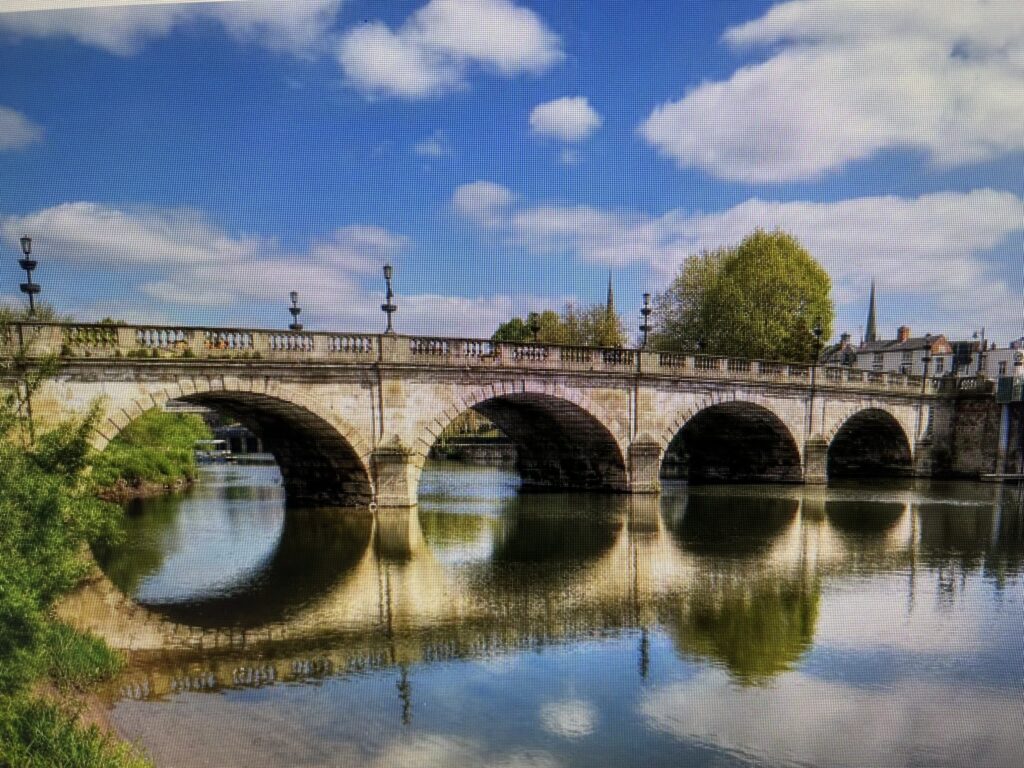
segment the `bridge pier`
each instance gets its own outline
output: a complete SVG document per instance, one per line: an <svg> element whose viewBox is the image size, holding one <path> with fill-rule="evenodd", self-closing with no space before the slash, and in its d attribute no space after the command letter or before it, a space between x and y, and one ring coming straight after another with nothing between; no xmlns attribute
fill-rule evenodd
<svg viewBox="0 0 1024 768"><path fill-rule="evenodd" d="M824 437L812 437L805 443L804 452L804 463L803 480L806 485L825 485L828 480L828 459L829 443Z"/></svg>
<svg viewBox="0 0 1024 768"><path fill-rule="evenodd" d="M928 478L934 476L935 472L935 464L933 450L933 443L930 436L927 436L918 441L914 449L913 458L913 476L918 477Z"/></svg>
<svg viewBox="0 0 1024 768"><path fill-rule="evenodd" d="M406 508L416 506L418 497L418 485L424 461L423 457L419 455L397 442L395 444L377 448L372 455L372 464L374 475L374 499L379 508Z"/></svg>
<svg viewBox="0 0 1024 768"><path fill-rule="evenodd" d="M662 448L656 443L652 441L642 441L631 444L628 451L628 462L629 492L633 494L656 494L660 492L660 471L663 453Z"/></svg>

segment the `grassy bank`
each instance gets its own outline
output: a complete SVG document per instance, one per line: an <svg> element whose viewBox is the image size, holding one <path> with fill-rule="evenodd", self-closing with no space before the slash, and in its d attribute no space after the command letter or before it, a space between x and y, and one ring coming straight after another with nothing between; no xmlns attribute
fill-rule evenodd
<svg viewBox="0 0 1024 768"><path fill-rule="evenodd" d="M144 760L96 726L82 724L79 716L87 688L116 674L123 660L98 639L78 633L53 619L53 603L76 586L89 567L83 552L85 544L113 539L118 533L122 510L97 498L87 441L96 417L62 426L29 441L18 416L17 401L9 397L0 404L0 553L0 703L0 766L108 766L112 768L146 765Z"/></svg>
<svg viewBox="0 0 1024 768"><path fill-rule="evenodd" d="M117 499L183 485L194 480L198 472L193 447L196 441L212 438L212 431L197 414L175 414L152 410L135 419L99 454L92 459L92 473L97 486L104 497Z"/></svg>

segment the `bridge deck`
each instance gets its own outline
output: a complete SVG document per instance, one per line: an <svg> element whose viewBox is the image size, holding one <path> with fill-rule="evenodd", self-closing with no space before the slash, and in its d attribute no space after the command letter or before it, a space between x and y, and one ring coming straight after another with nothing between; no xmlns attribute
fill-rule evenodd
<svg viewBox="0 0 1024 768"><path fill-rule="evenodd" d="M169 360L250 361L342 365L407 365L440 368L651 376L675 378L761 382L793 386L816 386L856 391L911 395L934 395L940 391L939 379L887 372L864 371L850 368L630 349L563 346L534 343L510 343L476 339L333 332L295 332L260 329L99 324L18 323L0 329L0 358L22 352L31 357L57 356L63 360Z"/></svg>

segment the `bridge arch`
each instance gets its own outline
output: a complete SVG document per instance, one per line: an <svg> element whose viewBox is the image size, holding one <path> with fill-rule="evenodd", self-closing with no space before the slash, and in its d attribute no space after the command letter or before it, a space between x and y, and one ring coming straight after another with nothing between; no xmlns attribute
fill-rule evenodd
<svg viewBox="0 0 1024 768"><path fill-rule="evenodd" d="M417 442L417 449L423 459L448 425L462 413L473 409L495 424L515 444L516 464L524 490L598 490L627 491L629 487L626 461L627 443L617 432L614 421L581 390L564 388L555 384L520 381L473 388L450 400L437 417L425 426L424 433Z"/></svg>
<svg viewBox="0 0 1024 768"><path fill-rule="evenodd" d="M94 449L103 450L126 426L143 413L163 406L169 399L206 406L230 415L261 436L267 449L273 454L281 469L289 504L323 504L357 506L368 502L373 494L369 462L370 450L357 431L334 413L326 412L322 404L289 387L268 384L262 379L237 378L224 381L181 381L142 396L129 399L126 403L108 402L106 419L98 426L91 442Z"/></svg>
<svg viewBox="0 0 1024 768"><path fill-rule="evenodd" d="M847 477L884 476L905 476L913 473L913 444L905 426L897 416L883 407L873 405L853 411L835 425L826 437L828 447L827 456L827 478L832 479Z"/></svg>
<svg viewBox="0 0 1024 768"><path fill-rule="evenodd" d="M661 476L669 479L684 478L692 482L800 482L802 478L802 449L793 429L771 400L710 398L682 412L660 437L660 444L663 448Z"/></svg>

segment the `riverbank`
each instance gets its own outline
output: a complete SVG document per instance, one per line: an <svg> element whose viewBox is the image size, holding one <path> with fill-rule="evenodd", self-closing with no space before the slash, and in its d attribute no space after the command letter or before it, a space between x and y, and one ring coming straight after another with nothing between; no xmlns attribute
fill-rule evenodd
<svg viewBox="0 0 1024 768"><path fill-rule="evenodd" d="M118 479L113 485L98 489L97 496L102 500L117 504L123 504L133 501L182 492L193 486L195 482L194 478L182 477L170 482L157 482L141 480L130 481L123 478Z"/></svg>
<svg viewBox="0 0 1024 768"><path fill-rule="evenodd" d="M98 637L60 621L56 606L76 589L93 565L87 545L116 542L124 516L123 511L100 497L120 494L162 491L192 480L186 471L195 459L180 447L195 425L174 425L157 416L158 427L172 427L178 443L166 452L158 441L148 442L145 450L134 450L139 441L146 441L151 422L125 440L111 444L114 450L97 455L89 450L89 440L99 415L98 408L81 421L64 423L44 433L30 434L11 405L0 401L0 550L4 553L0 561L0 765L30 768L56 766L111 768L140 768L150 764L134 747L121 741L111 726L106 706L94 691L119 673L127 660ZM147 464L159 471L153 478L133 471Z"/></svg>

